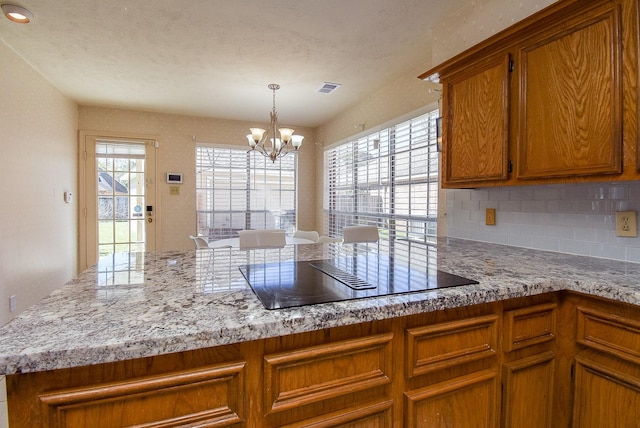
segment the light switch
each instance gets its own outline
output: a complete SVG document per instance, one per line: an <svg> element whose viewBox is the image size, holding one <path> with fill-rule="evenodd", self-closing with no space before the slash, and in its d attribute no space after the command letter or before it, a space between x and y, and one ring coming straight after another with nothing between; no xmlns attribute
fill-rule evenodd
<svg viewBox="0 0 640 428"><path fill-rule="evenodd" d="M494 208L487 208L486 211L486 225L496 225L496 209Z"/></svg>

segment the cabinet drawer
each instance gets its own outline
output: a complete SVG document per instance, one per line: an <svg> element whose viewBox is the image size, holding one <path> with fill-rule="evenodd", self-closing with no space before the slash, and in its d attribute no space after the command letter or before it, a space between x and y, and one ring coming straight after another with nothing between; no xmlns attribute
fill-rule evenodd
<svg viewBox="0 0 640 428"><path fill-rule="evenodd" d="M407 329L406 334L407 354L406 358L407 376L409 378L473 361L496 356L497 342L497 315L488 315L463 320Z"/></svg>
<svg viewBox="0 0 640 428"><path fill-rule="evenodd" d="M526 347L554 340L556 333L556 309L557 305L554 303L548 303L514 310L506 311L504 321L504 331L503 346L505 351L509 352Z"/></svg>
<svg viewBox="0 0 640 428"><path fill-rule="evenodd" d="M640 365L640 321L583 307L577 307L577 342L582 345L591 348L614 355L619 358Z"/></svg>
<svg viewBox="0 0 640 428"><path fill-rule="evenodd" d="M195 425L202 426L228 426L241 423L244 419L242 398L245 394L243 376L245 362L238 362L139 378L128 381L108 383L86 387L72 388L40 394L39 399L43 412L43 427L76 427L81 426L104 427L116 427L137 425L150 427Z"/></svg>
<svg viewBox="0 0 640 428"><path fill-rule="evenodd" d="M286 352L264 356L264 407L267 414L293 409L303 405L314 403L386 385L391 383L392 359L392 333L342 341Z"/></svg>

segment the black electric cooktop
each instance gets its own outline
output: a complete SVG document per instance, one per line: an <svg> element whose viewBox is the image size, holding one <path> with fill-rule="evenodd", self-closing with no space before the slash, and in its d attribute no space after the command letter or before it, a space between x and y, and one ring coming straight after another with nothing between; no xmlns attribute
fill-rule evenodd
<svg viewBox="0 0 640 428"><path fill-rule="evenodd" d="M275 263L254 264L239 266L240 270L259 299L267 309L277 309L323 303L420 291L479 283L476 281L442 271L407 267L399 263L394 263L390 257L381 255L368 255L355 257L344 257L327 260L305 261L290 261Z"/></svg>

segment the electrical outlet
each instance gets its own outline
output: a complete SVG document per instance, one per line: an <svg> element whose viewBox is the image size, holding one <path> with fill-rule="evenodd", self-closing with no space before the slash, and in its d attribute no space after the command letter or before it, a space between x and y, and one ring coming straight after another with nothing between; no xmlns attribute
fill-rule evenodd
<svg viewBox="0 0 640 428"><path fill-rule="evenodd" d="M487 208L486 211L486 225L496 225L496 209L494 208Z"/></svg>
<svg viewBox="0 0 640 428"><path fill-rule="evenodd" d="M15 295L13 295L9 297L9 308L10 312L14 312L16 309L16 304L17 304Z"/></svg>
<svg viewBox="0 0 640 428"><path fill-rule="evenodd" d="M636 211L621 211L616 213L616 226L617 236L622 237L638 237L637 228L637 215Z"/></svg>

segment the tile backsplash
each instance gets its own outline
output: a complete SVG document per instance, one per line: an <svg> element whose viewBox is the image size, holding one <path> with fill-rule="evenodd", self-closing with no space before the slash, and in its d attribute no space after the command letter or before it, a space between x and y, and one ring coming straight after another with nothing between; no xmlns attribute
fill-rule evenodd
<svg viewBox="0 0 640 428"><path fill-rule="evenodd" d="M461 190L446 190L446 235L451 237L573 254L640 263L640 237L616 237L615 211L633 210L640 211L640 182L615 182L611 183L572 184ZM485 208L496 208L496 226L485 226Z"/></svg>

